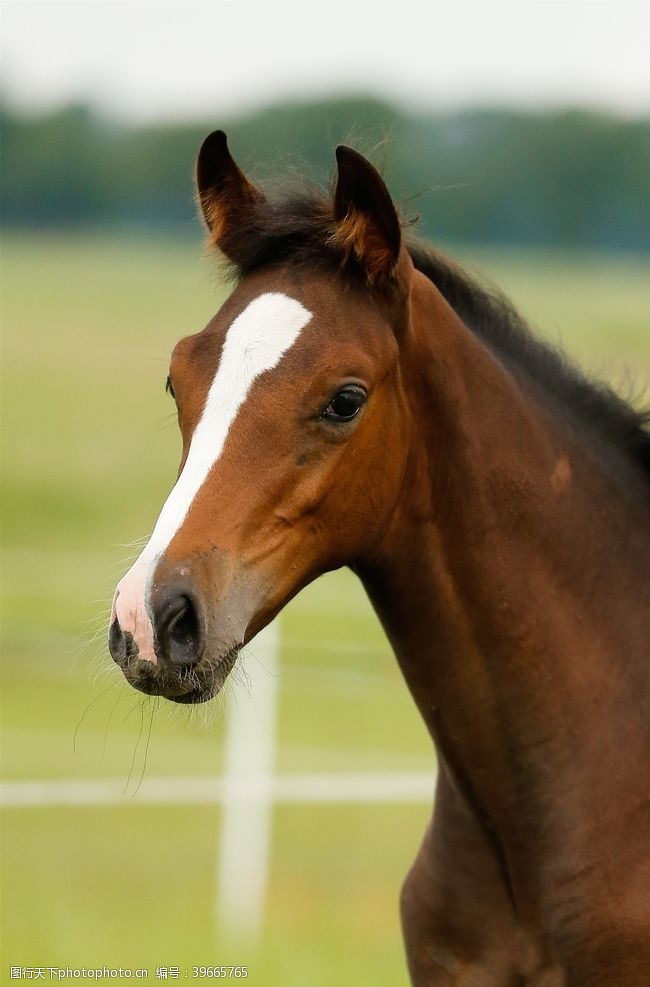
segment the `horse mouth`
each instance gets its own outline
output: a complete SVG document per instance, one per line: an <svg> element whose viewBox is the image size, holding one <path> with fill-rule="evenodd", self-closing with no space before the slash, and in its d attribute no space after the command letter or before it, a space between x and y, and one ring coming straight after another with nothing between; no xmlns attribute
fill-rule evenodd
<svg viewBox="0 0 650 987"><path fill-rule="evenodd" d="M237 644L214 661L205 656L196 666L189 668L176 668L150 662L133 655L122 660L116 660L128 683L138 691L151 696L159 696L180 704L198 704L207 702L218 694L235 663L241 646Z"/></svg>

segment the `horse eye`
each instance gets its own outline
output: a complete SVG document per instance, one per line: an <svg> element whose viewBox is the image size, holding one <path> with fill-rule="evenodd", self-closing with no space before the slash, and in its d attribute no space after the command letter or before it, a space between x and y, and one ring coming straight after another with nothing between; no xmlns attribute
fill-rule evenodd
<svg viewBox="0 0 650 987"><path fill-rule="evenodd" d="M165 391L171 395L175 401L175 395L171 381L170 377L167 375L165 386Z"/></svg>
<svg viewBox="0 0 650 987"><path fill-rule="evenodd" d="M359 386L353 385L345 386L334 396L321 416L325 420L331 422L346 422L352 420L358 413L365 402L367 396L365 390Z"/></svg>

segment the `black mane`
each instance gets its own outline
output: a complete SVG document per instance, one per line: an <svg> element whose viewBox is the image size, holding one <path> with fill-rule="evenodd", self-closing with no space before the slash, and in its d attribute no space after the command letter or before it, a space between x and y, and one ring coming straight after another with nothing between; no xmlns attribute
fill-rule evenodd
<svg viewBox="0 0 650 987"><path fill-rule="evenodd" d="M409 252L416 268L433 282L466 325L482 339L490 349L527 375L558 403L594 433L628 456L650 475L650 410L637 411L606 384L588 378L557 349L533 334L523 318L503 295L478 283L448 258L426 245L419 243L409 245Z"/></svg>
<svg viewBox="0 0 650 987"><path fill-rule="evenodd" d="M609 445L650 476L650 410L637 411L606 385L589 379L557 349L533 335L523 318L502 294L478 283L451 260L426 243L407 239L407 248L416 268L431 280L467 326L512 369L521 372L598 441ZM331 198L312 190L270 201L238 225L236 237L236 257L231 266L231 274L239 278L263 266L281 263L315 265L341 271L344 261L331 235L334 223ZM348 258L346 271L351 277L359 276Z"/></svg>

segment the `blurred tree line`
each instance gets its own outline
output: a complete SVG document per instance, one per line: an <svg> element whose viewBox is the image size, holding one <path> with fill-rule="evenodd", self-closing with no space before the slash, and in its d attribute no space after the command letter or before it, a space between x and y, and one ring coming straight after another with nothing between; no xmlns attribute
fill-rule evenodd
<svg viewBox="0 0 650 987"><path fill-rule="evenodd" d="M40 116L23 116L4 104L0 110L2 146L2 209L5 226L37 229L50 228L117 227L148 230L196 231L192 173L197 149L206 133L218 125L227 131L234 156L253 178L261 181L292 171L326 183L332 174L334 144L345 141L368 153L385 174L406 218L420 217L419 231L438 240L601 248L650 251L650 119L631 119L587 111L524 112L496 109L440 113L408 112L371 98L350 98L278 105L236 119L133 127L103 117L84 106L72 106Z"/></svg>

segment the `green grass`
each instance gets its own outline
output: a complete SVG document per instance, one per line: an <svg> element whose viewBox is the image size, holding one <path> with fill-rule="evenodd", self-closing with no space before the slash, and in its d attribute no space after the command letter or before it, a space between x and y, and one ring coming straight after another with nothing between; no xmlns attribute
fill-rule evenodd
<svg viewBox="0 0 650 987"><path fill-rule="evenodd" d="M144 743L137 744L142 706L109 661L104 643L107 606L117 577L134 550L123 547L147 533L175 474L179 446L170 401L163 390L169 352L179 335L200 329L218 306L224 292L197 245L36 236L7 238L3 258L4 370L2 768L5 779L109 777L126 782L135 752L132 787L143 769ZM114 808L3 810L3 964L186 965L224 962L249 964L251 985L407 984L397 918L398 889L427 821L427 806L285 806L275 812L271 882L265 937L258 950L213 940L213 897L219 810L206 807L145 807L130 803ZM433 765L431 747L378 625L353 575L343 571L318 581L295 600L282 617L283 646L277 767L283 771L426 770ZM650 373L650 263L646 260L481 251L462 258L486 271L548 335L615 383L624 381L627 366L642 384ZM194 713L171 706L158 709L153 724L145 775L215 775L221 767L224 710L237 691L232 684L218 700ZM245 660L254 660L254 641Z"/></svg>

